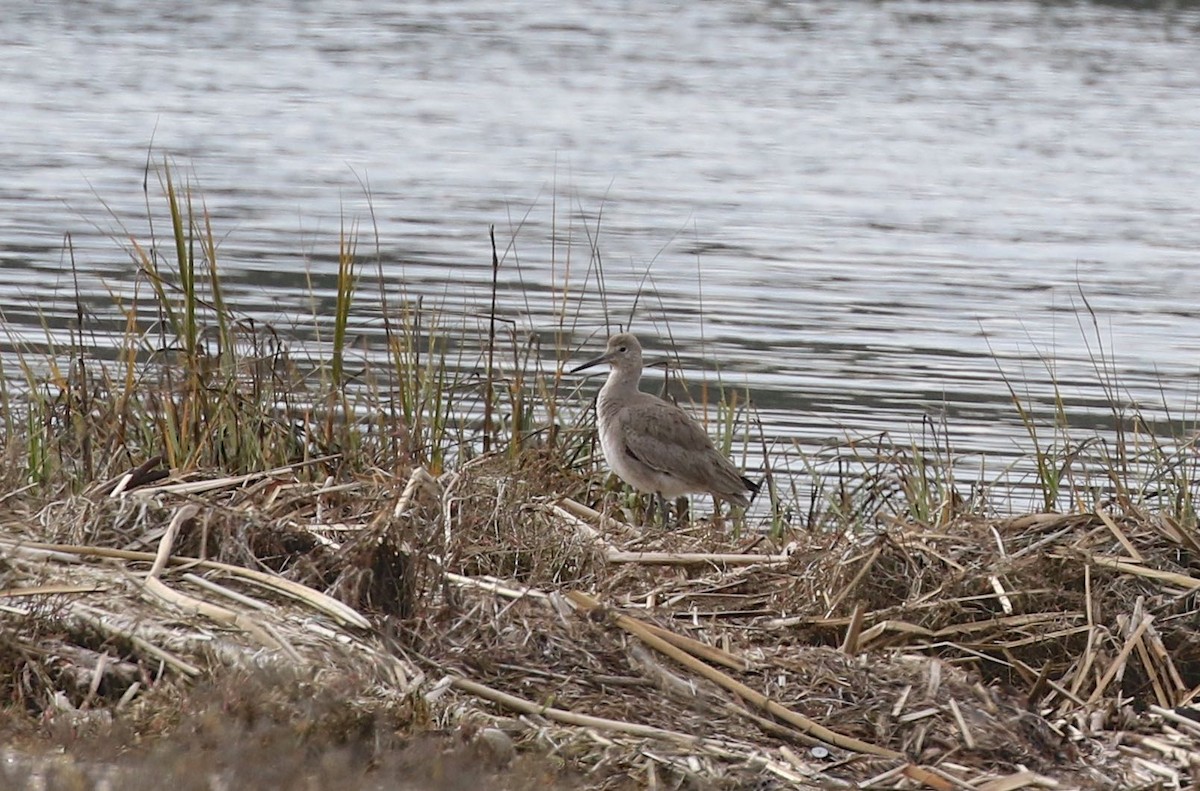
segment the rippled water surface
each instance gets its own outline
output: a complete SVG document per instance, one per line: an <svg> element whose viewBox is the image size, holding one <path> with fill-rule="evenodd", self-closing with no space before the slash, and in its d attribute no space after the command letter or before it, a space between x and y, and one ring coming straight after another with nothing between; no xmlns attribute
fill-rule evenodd
<svg viewBox="0 0 1200 791"><path fill-rule="evenodd" d="M1200 283L1200 11L1079 3L629 2L162 2L31 3L0 15L0 291L8 332L4 343L74 315L65 238L71 236L80 286L99 306L135 272L120 239L145 233L146 201L162 206L155 175L143 193L145 164L169 158L204 199L219 236L226 284L239 308L280 324L308 305L307 271L321 294L335 272L338 230L356 219L374 258L374 227L390 287L456 309L484 305L490 278L489 224L506 246L500 306L525 329L556 325L551 289L570 279L582 356L598 349L605 331L600 293L584 279L597 240L613 317L626 317L642 288L633 327L646 337L670 332L692 374L719 366L726 382L750 387L779 449L872 432L917 433L926 414L947 420L956 450L1003 458L1028 444L1000 371L1034 401L1046 405L1054 376L1078 425L1102 427L1110 414L1093 362L1101 349L1122 393L1152 417L1196 414Z"/></svg>

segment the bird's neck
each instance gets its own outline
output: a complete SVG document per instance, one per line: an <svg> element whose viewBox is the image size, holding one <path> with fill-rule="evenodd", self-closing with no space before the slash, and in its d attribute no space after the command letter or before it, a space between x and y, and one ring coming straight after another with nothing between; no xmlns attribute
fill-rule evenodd
<svg viewBox="0 0 1200 791"><path fill-rule="evenodd" d="M620 370L613 368L600 392L600 398L605 401L610 401L614 399L624 399L637 392L641 371L629 369Z"/></svg>

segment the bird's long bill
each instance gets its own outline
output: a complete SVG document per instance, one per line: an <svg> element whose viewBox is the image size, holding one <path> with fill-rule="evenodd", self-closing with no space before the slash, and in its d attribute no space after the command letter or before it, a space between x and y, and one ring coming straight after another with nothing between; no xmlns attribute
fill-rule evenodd
<svg viewBox="0 0 1200 791"><path fill-rule="evenodd" d="M605 354L585 362L569 371L571 375L610 361L609 355Z"/></svg>

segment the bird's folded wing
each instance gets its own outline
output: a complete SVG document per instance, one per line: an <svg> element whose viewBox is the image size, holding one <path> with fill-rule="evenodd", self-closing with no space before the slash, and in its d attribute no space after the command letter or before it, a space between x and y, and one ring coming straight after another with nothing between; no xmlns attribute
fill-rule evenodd
<svg viewBox="0 0 1200 791"><path fill-rule="evenodd" d="M626 450L642 463L658 471L688 480L705 480L703 470L710 462L710 453L714 453L712 442L698 423L676 406L665 402L650 404L644 402L638 405L638 420L623 422L622 440Z"/></svg>

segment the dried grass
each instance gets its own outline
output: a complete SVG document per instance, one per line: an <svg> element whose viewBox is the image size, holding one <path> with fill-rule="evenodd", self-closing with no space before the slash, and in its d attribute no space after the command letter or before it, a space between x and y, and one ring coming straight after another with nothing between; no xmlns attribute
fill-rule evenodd
<svg viewBox="0 0 1200 791"><path fill-rule="evenodd" d="M936 529L898 522L865 534L791 535L778 542L738 539L707 525L671 532L634 529L565 498L582 486L549 455L533 449L520 458L485 457L437 480L419 468L401 482L386 476L310 482L295 468L190 487L155 480L111 496L100 491L37 508L13 497L0 529L0 622L7 730L50 741L66 721L74 734L129 729L126 743L171 744L160 736L191 727L181 712L229 674L267 679L222 691L224 710L271 709L270 719L306 723L291 741L315 750L335 735L373 766L388 766L417 733L451 731L472 766L513 766L510 741L527 765L492 775L491 787L515 787L565 768L589 788L678 787L1065 788L1196 787L1200 761L1196 700L1200 690L1200 554L1195 533L1148 513L1040 514L1008 520L954 519ZM302 689L336 690L334 713L304 714ZM230 762L210 773L237 779L237 749L213 737ZM22 754L44 776L53 769Z"/></svg>

